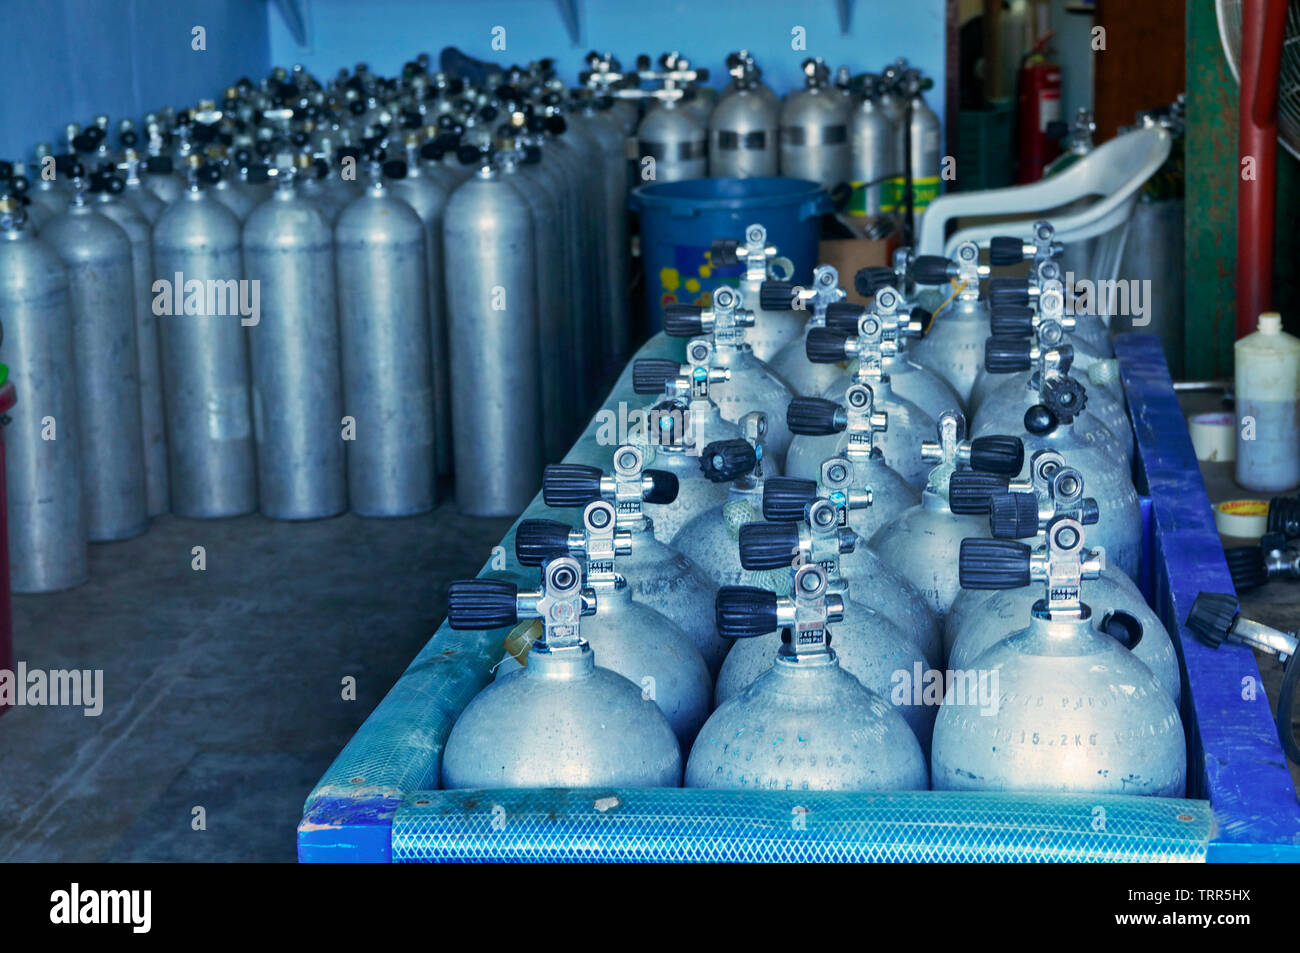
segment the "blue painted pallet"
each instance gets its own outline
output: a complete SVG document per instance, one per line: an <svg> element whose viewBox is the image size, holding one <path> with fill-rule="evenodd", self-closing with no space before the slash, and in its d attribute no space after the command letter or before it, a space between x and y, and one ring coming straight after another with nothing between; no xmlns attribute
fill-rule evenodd
<svg viewBox="0 0 1300 953"><path fill-rule="evenodd" d="M505 632L454 632L443 625L339 756L307 800L298 833L299 859L306 862L456 860L740 860L787 859L900 860L1300 860L1300 811L1252 654L1244 648L1205 649L1181 625L1199 590L1230 591L1231 584L1199 470L1157 339L1127 334L1115 342L1139 444L1139 484L1148 543L1141 585L1175 637L1184 669L1184 720L1189 736L1189 791L1186 799L918 792L900 795L700 791L532 791L452 792L436 790L442 745L459 712L490 678ZM535 577L513 561L513 528L503 541L506 564L485 567L530 580ZM667 356L677 344L659 337L647 344L638 357ZM635 401L626 371L608 402ZM537 500L520 519L549 513Z"/></svg>

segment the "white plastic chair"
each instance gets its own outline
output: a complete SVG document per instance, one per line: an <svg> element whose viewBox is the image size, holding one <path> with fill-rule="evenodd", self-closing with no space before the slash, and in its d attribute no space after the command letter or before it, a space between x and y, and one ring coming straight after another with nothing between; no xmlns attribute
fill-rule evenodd
<svg viewBox="0 0 1300 953"><path fill-rule="evenodd" d="M1154 125L1124 133L1092 151L1057 176L1029 185L939 196L928 207L921 218L916 253L951 255L959 243L970 240L986 248L991 238L1001 235L1031 235L1034 222L1046 218L1055 226L1057 239L1068 245L1095 238L1088 276L1095 280L1116 278L1129 223L1142 186L1162 166L1171 151L1172 137L1166 129ZM1028 217L962 227L949 238L944 238L949 221L959 218L1014 215L1022 213ZM1046 215L1056 208L1061 212Z"/></svg>

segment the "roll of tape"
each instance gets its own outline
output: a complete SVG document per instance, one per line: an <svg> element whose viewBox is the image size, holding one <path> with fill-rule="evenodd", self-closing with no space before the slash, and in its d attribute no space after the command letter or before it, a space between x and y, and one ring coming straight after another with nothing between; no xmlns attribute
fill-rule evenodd
<svg viewBox="0 0 1300 953"><path fill-rule="evenodd" d="M1189 430L1196 455L1199 461L1230 462L1235 461L1235 416L1229 412L1196 414L1189 419Z"/></svg>
<svg viewBox="0 0 1300 953"><path fill-rule="evenodd" d="M1247 539L1258 539L1266 532L1269 509L1269 502L1262 500L1231 500L1215 504L1214 511L1216 526L1221 535Z"/></svg>

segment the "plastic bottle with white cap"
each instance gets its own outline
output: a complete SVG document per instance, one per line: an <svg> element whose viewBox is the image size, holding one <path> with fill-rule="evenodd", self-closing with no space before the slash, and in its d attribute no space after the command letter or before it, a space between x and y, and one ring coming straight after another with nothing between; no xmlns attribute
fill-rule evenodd
<svg viewBox="0 0 1300 953"><path fill-rule="evenodd" d="M1260 313L1257 331L1238 340L1235 345L1235 373L1237 424L1236 480L1243 488L1262 492L1285 491L1300 485L1300 340L1282 331L1280 314L1276 312Z"/></svg>

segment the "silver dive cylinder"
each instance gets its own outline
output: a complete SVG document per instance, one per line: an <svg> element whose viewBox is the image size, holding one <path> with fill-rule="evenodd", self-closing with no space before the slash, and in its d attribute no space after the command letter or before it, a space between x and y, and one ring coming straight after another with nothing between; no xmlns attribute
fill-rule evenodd
<svg viewBox="0 0 1300 953"><path fill-rule="evenodd" d="M333 232L337 277L344 415L346 452L349 507L359 515L378 517L405 516L430 511L436 502L435 419L424 224L415 210L384 182L381 151L368 154L370 185L339 213Z"/></svg>
<svg viewBox="0 0 1300 953"><path fill-rule="evenodd" d="M777 627L783 631L782 643L768 671L718 708L700 732L687 763L685 786L750 789L886 791L927 789L930 783L923 750L901 716L887 702L841 668L834 644L844 609L844 597L829 591L826 573L816 565L805 565L794 571L793 596L785 597L754 587L726 587L718 593L717 612L723 636L730 639L762 638Z"/></svg>
<svg viewBox="0 0 1300 953"><path fill-rule="evenodd" d="M340 336L336 289L333 233L321 209L298 192L293 157L285 155L277 163L276 192L249 215L242 232L245 277L260 286L261 313L259 322L248 330L252 379L252 399L257 456L260 512L272 519L321 519L345 511L348 505L344 435L343 385L340 367Z"/></svg>
<svg viewBox="0 0 1300 953"><path fill-rule="evenodd" d="M41 239L58 253L67 269L76 368L78 424L87 534L90 541L112 541L134 537L147 529L148 515L136 330L135 291L131 242L123 228L99 213L87 194L90 184L78 162L73 171L74 200L67 210L46 224Z"/></svg>
<svg viewBox="0 0 1300 953"><path fill-rule="evenodd" d="M678 787L682 777L680 746L666 717L638 684L597 663L598 655L584 634L597 608L594 593L584 587L580 563L568 556L554 558L544 567L542 589L529 592L501 580L475 579L451 584L448 619L451 628L477 630L502 628L533 617L544 621L544 637L532 645L523 670L489 684L469 703L452 728L442 757L440 787L451 789L566 787ZM645 633L628 633L628 639L645 638Z"/></svg>
<svg viewBox="0 0 1300 953"><path fill-rule="evenodd" d="M850 101L829 83L829 70L821 58L808 58L802 65L806 86L787 95L780 112L780 168L782 176L817 182L830 193L846 186L852 175L852 156L849 138Z"/></svg>
<svg viewBox="0 0 1300 953"><path fill-rule="evenodd" d="M843 375L845 367L837 364L816 364L808 361L804 340L810 328L825 327L828 308L843 299L847 294L839 285L838 271L831 265L822 265L815 268L811 282L807 285L797 284L788 280L769 279L761 284L760 305L765 311L785 311L808 315L803 334L789 341L769 362L771 367L799 396L820 396Z"/></svg>
<svg viewBox="0 0 1300 953"><path fill-rule="evenodd" d="M733 54L728 59L728 70L733 80L720 96L709 119L709 172L711 177L730 177L739 178L776 176L779 172L778 137L779 133L780 103L761 80L752 59Z"/></svg>
<svg viewBox="0 0 1300 953"><path fill-rule="evenodd" d="M744 270L739 279L737 287L746 305L754 314L754 324L746 330L745 339L759 360L769 362L788 344L801 337L805 322L805 314L785 308L769 311L762 306L762 286L770 278L778 282L789 282L795 269L789 259L779 255L776 247L768 243L766 228L759 223L747 225L743 239L725 238L715 239L710 248L709 259L713 266L725 268L743 266Z"/></svg>
<svg viewBox="0 0 1300 953"><path fill-rule="evenodd" d="M938 256L910 256L907 268L908 283L925 287L927 291L917 296L919 300L934 299L929 333L910 347L910 359L940 375L952 386L963 402L963 410L968 409L971 393L983 356L984 343L990 332L988 304L980 296L980 280L989 275L989 266L979 264L979 247L973 242L963 242L957 247L951 260Z"/></svg>
<svg viewBox="0 0 1300 953"><path fill-rule="evenodd" d="M58 253L26 228L25 213L18 196L0 193L0 361L8 367L13 386L21 390L16 402L6 413L4 440L10 588L15 593L49 592L76 587L88 578L87 525L83 504L74 333L68 286L68 271Z"/></svg>

